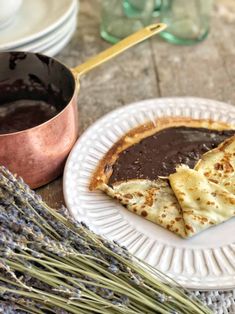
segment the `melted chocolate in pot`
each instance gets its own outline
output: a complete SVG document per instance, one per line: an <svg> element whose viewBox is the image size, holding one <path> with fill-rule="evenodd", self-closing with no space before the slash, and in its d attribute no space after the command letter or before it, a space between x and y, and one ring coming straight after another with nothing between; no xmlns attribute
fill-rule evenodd
<svg viewBox="0 0 235 314"><path fill-rule="evenodd" d="M34 127L45 122L55 116L58 112L55 106L51 105L45 101L37 100L20 100L12 102L0 106L0 134L4 134L11 133L24 130L30 128Z"/></svg>
<svg viewBox="0 0 235 314"><path fill-rule="evenodd" d="M203 128L194 128L181 126L164 129L142 140L138 143L128 148L121 153L113 167L113 172L109 180L110 185L115 182L138 178L154 180L158 178L158 176L167 176L170 174L175 172L175 167L180 164L187 164L190 168L194 167L196 163L204 153L216 147L226 139L234 135L235 135L235 130L228 130L220 131Z"/></svg>
<svg viewBox="0 0 235 314"><path fill-rule="evenodd" d="M46 56L35 53L13 52L2 52L0 56L1 69L0 74L0 134L12 133L34 127L43 123L50 119L63 110L73 97L75 88L75 83L74 78L70 70L55 60Z"/></svg>

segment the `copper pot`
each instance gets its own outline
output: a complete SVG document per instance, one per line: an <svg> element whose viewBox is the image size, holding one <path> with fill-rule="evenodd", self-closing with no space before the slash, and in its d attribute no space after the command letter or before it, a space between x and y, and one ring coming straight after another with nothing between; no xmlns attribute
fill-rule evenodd
<svg viewBox="0 0 235 314"><path fill-rule="evenodd" d="M77 100L79 89L79 77L98 65L106 61L137 43L161 31L165 28L165 24L155 24L147 27L135 33L82 64L71 70L61 63L54 59L37 53L21 52L6 52L0 53L0 62L1 66L0 79L0 105L20 99L47 100L48 102L53 101L59 112L57 115L45 122L36 126L25 130L7 134L0 134L0 164L4 165L9 168L12 172L22 176L25 181L33 188L41 186L51 181L61 174L67 157L78 136L78 121Z"/></svg>

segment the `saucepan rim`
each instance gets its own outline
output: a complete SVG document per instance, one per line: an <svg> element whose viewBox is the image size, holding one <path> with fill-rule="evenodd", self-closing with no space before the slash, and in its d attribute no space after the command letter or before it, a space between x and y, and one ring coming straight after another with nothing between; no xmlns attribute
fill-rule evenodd
<svg viewBox="0 0 235 314"><path fill-rule="evenodd" d="M69 100L67 102L63 109L56 114L56 115L42 123L30 128L29 128L19 131L7 133L2 133L0 134L0 138L2 138L8 136L12 136L29 132L39 128L51 122L56 119L61 115L64 113L71 103L72 99L76 96L76 94L79 90L79 84L78 80L76 80L71 69L62 62L57 59L58 58L51 57L41 53L22 51L16 51L12 50L10 51L0 52L0 55L4 54L17 53L24 53L30 55L39 55L45 57L58 63L68 70L69 71L74 82L73 93Z"/></svg>

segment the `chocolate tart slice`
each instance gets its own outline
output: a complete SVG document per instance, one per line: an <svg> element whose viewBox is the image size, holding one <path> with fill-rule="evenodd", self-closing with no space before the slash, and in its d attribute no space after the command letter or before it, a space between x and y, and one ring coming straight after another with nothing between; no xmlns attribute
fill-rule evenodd
<svg viewBox="0 0 235 314"><path fill-rule="evenodd" d="M150 122L132 130L125 135L111 148L100 162L91 179L90 184L90 190L99 189L116 199L131 211L178 234L183 237L187 237L189 234L183 219L181 207L178 202L167 180L162 178L167 178L170 174L174 173L177 165L184 164L193 168L203 154L215 148L221 143L235 134L235 128L225 123L206 120L194 120L190 118L178 117L176 118L161 118L157 119L156 123Z"/></svg>

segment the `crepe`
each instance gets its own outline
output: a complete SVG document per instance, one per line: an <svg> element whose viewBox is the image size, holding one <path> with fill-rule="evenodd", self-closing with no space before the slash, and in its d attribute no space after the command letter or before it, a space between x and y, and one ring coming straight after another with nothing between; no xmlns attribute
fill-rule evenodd
<svg viewBox="0 0 235 314"><path fill-rule="evenodd" d="M100 161L92 176L90 181L89 188L91 191L99 188L103 183L108 184L109 179L112 174L112 167L115 163L118 158L120 153L129 147L139 142L143 139L154 134L159 131L170 127L187 126L187 127L204 128L215 130L224 130L235 129L230 125L223 122L217 122L209 120L197 119L193 119L185 117L162 117L164 118L159 118L155 121L152 121L133 129L123 136L120 140L115 143Z"/></svg>
<svg viewBox="0 0 235 314"><path fill-rule="evenodd" d="M186 166L177 167L176 173L170 175L169 178L170 184L178 200L182 210L182 214L185 225L185 230L188 237L196 234L210 227L221 223L235 216L235 196L223 187L209 180L204 174L193 169L190 169Z"/></svg>
<svg viewBox="0 0 235 314"><path fill-rule="evenodd" d="M185 228L183 219L181 209L175 196L167 181L165 180L158 180L154 181L142 179L136 179L134 180L130 180L126 182L119 182L112 185L112 187L105 184L101 185L99 188L111 197L116 199L130 211L151 221L183 237L186 237Z"/></svg>
<svg viewBox="0 0 235 314"><path fill-rule="evenodd" d="M223 187L234 195L235 195L235 135L219 145L218 147L204 154L195 166L194 169L203 174L212 182L218 184Z"/></svg>
<svg viewBox="0 0 235 314"><path fill-rule="evenodd" d="M176 190L172 190L167 180L162 178L157 178L153 180L143 179L129 179L125 181L117 182L109 184L109 179L112 174L112 167L117 160L121 152L145 138L152 135L161 130L170 127L183 126L221 130L234 129L229 125L222 122L216 122L208 120L195 120L190 118L178 117L172 118L160 118L156 121L150 122L132 130L122 137L118 142L114 144L99 163L91 178L89 187L91 191L97 189L101 190L111 197L116 199L130 211L163 227L185 238L193 235L213 225L230 218L232 213L231 203L226 218L219 214L222 204L228 196L223 187L222 189L226 196L221 192L220 187L214 187L215 192L219 191L218 210L214 220L210 216L212 212L212 205L206 204L205 215L200 218L200 207L202 203L193 198L192 191L188 191L186 186L182 186L178 187L178 172L175 174L176 184L174 184L174 176L171 182ZM199 184L199 177L203 179L204 184L208 191L213 188L213 182L209 181L203 174L211 164L212 156L208 154L204 161L197 165L200 169L197 177L197 171L193 172L196 180ZM184 189L190 193L188 201L194 202L189 206L189 204L181 201L179 194ZM192 207L194 209L193 216L187 209ZM208 201L213 201L211 195ZM213 180L213 175L211 173L211 180ZM194 190L197 187L193 186Z"/></svg>

